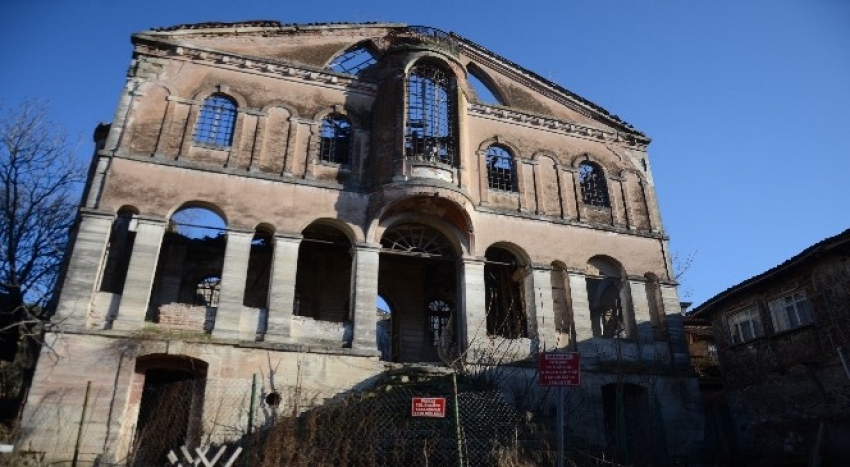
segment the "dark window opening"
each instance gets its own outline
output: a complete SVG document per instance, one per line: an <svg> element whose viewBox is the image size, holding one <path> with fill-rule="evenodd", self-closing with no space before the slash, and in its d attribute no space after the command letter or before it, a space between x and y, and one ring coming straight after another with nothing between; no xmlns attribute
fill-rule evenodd
<svg viewBox="0 0 850 467"><path fill-rule="evenodd" d="M273 243L273 236L269 233L258 229L253 237L251 245L243 302L243 306L254 308L267 308L274 248Z"/></svg>
<svg viewBox="0 0 850 467"><path fill-rule="evenodd" d="M594 163L586 162L582 162L579 167L579 180L582 198L583 203L591 206L602 207L610 207L610 203L605 175L600 167Z"/></svg>
<svg viewBox="0 0 850 467"><path fill-rule="evenodd" d="M110 235L107 258L102 277L100 291L122 295L136 234L134 230L134 214L130 212L120 212L113 224Z"/></svg>
<svg viewBox="0 0 850 467"><path fill-rule="evenodd" d="M489 147L486 154L486 162L489 188L497 190L515 192L516 190L516 183L514 173L514 166L512 154L502 147L494 145Z"/></svg>
<svg viewBox="0 0 850 467"><path fill-rule="evenodd" d="M231 99L222 95L213 95L205 100L201 108L195 129L194 136L195 143L225 148L231 146L235 124L237 111L236 103Z"/></svg>
<svg viewBox="0 0 850 467"><path fill-rule="evenodd" d="M297 315L330 322L350 322L349 309L352 258L350 253L351 243L348 237L337 228L324 224L311 224L302 232L303 238L299 247L298 261L296 277Z"/></svg>
<svg viewBox="0 0 850 467"><path fill-rule="evenodd" d="M331 116L323 119L320 134L320 147L319 156L322 161L343 164L350 164L351 140L352 133L350 123L344 118L340 116Z"/></svg>
<svg viewBox="0 0 850 467"><path fill-rule="evenodd" d="M524 293L523 287L525 274L516 257L508 251L497 247L489 247L485 254L487 262L484 267L486 295L485 304L487 315L487 334L493 336L499 336L512 339L528 337L528 332Z"/></svg>
<svg viewBox="0 0 850 467"><path fill-rule="evenodd" d="M591 327L593 336L610 338L615 337L625 337L626 327L620 295L620 278L606 277L604 278L587 278L586 283L591 319Z"/></svg>
<svg viewBox="0 0 850 467"><path fill-rule="evenodd" d="M375 57L365 46L359 45L348 50L333 60L329 66L334 71L340 73L346 73L355 75L359 75L363 71L378 62Z"/></svg>
<svg viewBox="0 0 850 467"><path fill-rule="evenodd" d="M407 81L407 124L405 132L405 155L455 166L457 165L455 135L456 117L456 100L453 94L454 87L449 74L439 68L428 65L418 65L412 69Z"/></svg>

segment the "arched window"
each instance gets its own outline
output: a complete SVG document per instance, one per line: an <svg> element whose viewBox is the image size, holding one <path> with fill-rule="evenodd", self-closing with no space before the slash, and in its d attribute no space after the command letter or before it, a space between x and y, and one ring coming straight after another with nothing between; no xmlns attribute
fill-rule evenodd
<svg viewBox="0 0 850 467"><path fill-rule="evenodd" d="M405 155L447 164L457 166L455 137L456 115L456 102L451 75L442 69L429 64L415 66L410 72L407 83L407 123L405 133Z"/></svg>
<svg viewBox="0 0 850 467"><path fill-rule="evenodd" d="M359 75L362 71L370 67L376 63L376 58L364 45L357 45L347 50L332 61L329 66L333 71L340 73L346 73L355 75Z"/></svg>
<svg viewBox="0 0 850 467"><path fill-rule="evenodd" d="M195 129L194 136L194 142L199 144L220 147L229 147L232 141L236 118L236 103L228 97L220 94L214 94L205 100L200 112Z"/></svg>
<svg viewBox="0 0 850 467"><path fill-rule="evenodd" d="M351 132L351 126L347 119L338 115L333 115L323 119L320 134L320 147L319 156L322 161L343 164L350 164Z"/></svg>
<svg viewBox="0 0 850 467"><path fill-rule="evenodd" d="M504 103L497 92L495 87L491 84L492 82L483 71L470 64L467 68L468 74L468 81L475 93L475 100L481 103L495 105L503 105Z"/></svg>
<svg viewBox="0 0 850 467"><path fill-rule="evenodd" d="M486 263L484 267L485 281L485 307L487 314L487 334L491 336L499 336L512 339L528 337L528 327L525 304L524 289L524 277L523 268L514 254L502 248L496 247L489 247L485 252Z"/></svg>
<svg viewBox="0 0 850 467"><path fill-rule="evenodd" d="M610 203L605 175L600 166L591 162L582 162L579 167L579 180L583 203L591 206L602 207L610 207Z"/></svg>
<svg viewBox="0 0 850 467"><path fill-rule="evenodd" d="M493 145L488 148L486 155L486 161L488 180L488 185L490 189L515 192L516 191L516 180L514 174L514 169L513 158L510 152L501 146Z"/></svg>

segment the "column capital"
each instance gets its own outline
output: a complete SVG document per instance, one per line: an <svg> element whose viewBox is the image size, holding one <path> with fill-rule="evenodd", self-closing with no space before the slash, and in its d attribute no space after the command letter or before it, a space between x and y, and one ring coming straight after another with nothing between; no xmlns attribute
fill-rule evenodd
<svg viewBox="0 0 850 467"><path fill-rule="evenodd" d="M275 241L280 241L296 243L300 243L303 239L303 235L299 234L281 233L275 233L273 237L274 237Z"/></svg>
<svg viewBox="0 0 850 467"><path fill-rule="evenodd" d="M479 263L483 265L486 261L486 257L474 256L463 256L458 259L463 263L466 264L475 264Z"/></svg>
<svg viewBox="0 0 850 467"><path fill-rule="evenodd" d="M165 225L167 221L166 217L154 215L135 215L133 220L136 220L138 224L152 225L156 226Z"/></svg>
<svg viewBox="0 0 850 467"><path fill-rule="evenodd" d="M81 217L92 218L107 218L111 220L115 217L115 213L111 211L82 207L78 210Z"/></svg>

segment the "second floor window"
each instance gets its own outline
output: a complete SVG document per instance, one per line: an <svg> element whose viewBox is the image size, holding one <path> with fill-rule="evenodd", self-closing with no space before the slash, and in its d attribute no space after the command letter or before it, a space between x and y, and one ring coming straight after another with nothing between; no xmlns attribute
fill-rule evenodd
<svg viewBox="0 0 850 467"><path fill-rule="evenodd" d="M411 71L407 83L407 122L405 132L405 155L457 166L455 138L455 99L453 93L453 84L448 73L440 68L428 64L415 66Z"/></svg>
<svg viewBox="0 0 850 467"><path fill-rule="evenodd" d="M769 301L768 306L773 326L775 332L779 332L799 327L813 322L811 307L805 294L801 292L797 292Z"/></svg>
<svg viewBox="0 0 850 467"><path fill-rule="evenodd" d="M486 154L486 161L488 180L488 185L490 189L515 192L516 190L516 180L514 174L514 166L512 154L502 147L493 145L489 147Z"/></svg>
<svg viewBox="0 0 850 467"><path fill-rule="evenodd" d="M605 175L600 166L591 162L582 162L579 167L579 181L583 203L587 205L598 207L610 207L610 203Z"/></svg>
<svg viewBox="0 0 850 467"><path fill-rule="evenodd" d="M343 164L350 164L351 135L352 134L350 124L344 117L338 116L331 116L323 119L320 134L320 145L319 156L322 161Z"/></svg>
<svg viewBox="0 0 850 467"><path fill-rule="evenodd" d="M728 323L731 341L732 345L749 341L761 336L763 334L762 329L761 320L757 308L753 307L731 314L728 318Z"/></svg>
<svg viewBox="0 0 850 467"><path fill-rule="evenodd" d="M199 144L220 147L227 147L231 146L236 119L237 109L235 102L226 96L220 95L212 95L204 101L195 127L194 138L194 142Z"/></svg>

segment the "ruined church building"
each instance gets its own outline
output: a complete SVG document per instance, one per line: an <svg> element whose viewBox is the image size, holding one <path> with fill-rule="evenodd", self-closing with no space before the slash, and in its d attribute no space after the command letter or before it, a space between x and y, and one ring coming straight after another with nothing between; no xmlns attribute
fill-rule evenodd
<svg viewBox="0 0 850 467"><path fill-rule="evenodd" d="M446 365L453 361L510 363L533 376L536 353L564 348L581 352L584 403L569 429L590 443L606 444L607 391L618 380L613 370L619 358L628 396L659 400L670 453L692 451L703 430L696 379L675 369L688 355L669 343L668 316L679 314L680 306L647 150L651 139L605 109L460 36L431 28L386 23L285 25L274 22L181 25L133 34L133 57L113 121L95 131L96 148L53 321L57 326L41 354L23 419L29 449L50 453L57 439L75 436L87 380L99 402L91 405L81 450L83 457L120 461L126 455L141 424L139 409L148 380L189 377L203 382L186 419L188 433L204 431L217 393L251 386L252 375L274 370L281 387L300 385L328 398L381 374L389 362ZM651 380L636 368L655 368Z"/></svg>

